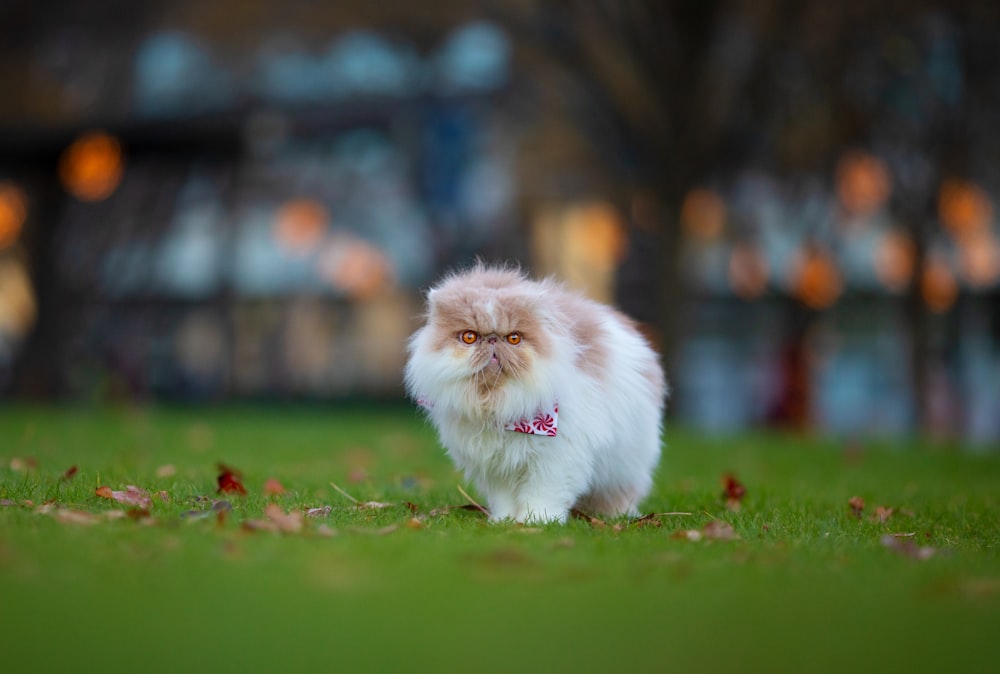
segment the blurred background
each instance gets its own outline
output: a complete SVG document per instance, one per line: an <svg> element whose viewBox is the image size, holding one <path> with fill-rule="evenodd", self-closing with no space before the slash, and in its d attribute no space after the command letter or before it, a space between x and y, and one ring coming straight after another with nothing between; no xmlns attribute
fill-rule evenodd
<svg viewBox="0 0 1000 674"><path fill-rule="evenodd" d="M664 357L674 389L670 421L717 432L769 425L857 436L928 433L982 448L1000 448L1000 42L1000 4L992 0L908 1L828 0L526 0L406 2L267 0L38 2L3 0L0 4L0 394L6 400L261 401L401 400L405 341L421 314L421 292L445 270L475 259L518 262L536 276L552 274L635 317Z"/></svg>

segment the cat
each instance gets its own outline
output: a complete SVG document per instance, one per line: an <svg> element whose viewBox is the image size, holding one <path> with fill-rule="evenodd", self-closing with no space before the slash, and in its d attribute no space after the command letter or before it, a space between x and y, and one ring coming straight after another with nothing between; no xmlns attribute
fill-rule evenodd
<svg viewBox="0 0 1000 674"><path fill-rule="evenodd" d="M487 499L491 521L565 522L572 509L608 516L636 515L639 502L648 494L660 455L662 417L668 390L658 357L629 319L610 307L588 299L553 280L531 281L520 270L477 263L474 267L448 275L428 291L426 322L409 340L405 379L408 394L424 409L452 460Z"/></svg>

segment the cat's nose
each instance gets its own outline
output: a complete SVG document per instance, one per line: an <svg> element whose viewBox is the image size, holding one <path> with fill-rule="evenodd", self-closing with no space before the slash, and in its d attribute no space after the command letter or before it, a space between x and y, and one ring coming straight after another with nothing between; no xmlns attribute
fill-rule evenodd
<svg viewBox="0 0 1000 674"><path fill-rule="evenodd" d="M487 339L488 343L493 344L497 343L498 337L495 335L491 335L487 337Z"/></svg>

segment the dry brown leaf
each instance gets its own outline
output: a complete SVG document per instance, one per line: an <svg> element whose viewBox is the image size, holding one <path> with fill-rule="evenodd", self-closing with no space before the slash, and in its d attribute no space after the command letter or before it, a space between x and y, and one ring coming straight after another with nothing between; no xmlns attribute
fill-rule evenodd
<svg viewBox="0 0 1000 674"><path fill-rule="evenodd" d="M332 510L332 507L328 505L320 507L312 508L306 510L305 515L312 518L325 517L329 516Z"/></svg>
<svg viewBox="0 0 1000 674"><path fill-rule="evenodd" d="M865 503L863 498L859 496L851 497L848 502L852 515L858 518L860 518L865 507Z"/></svg>
<svg viewBox="0 0 1000 674"><path fill-rule="evenodd" d="M405 525L407 528L419 530L425 528L422 520L416 517L414 517L406 521Z"/></svg>
<svg viewBox="0 0 1000 674"><path fill-rule="evenodd" d="M877 506L875 512L872 516L871 520L882 524L886 523L893 514L893 508L881 506Z"/></svg>
<svg viewBox="0 0 1000 674"><path fill-rule="evenodd" d="M731 524L721 520L712 520L702 527L701 532L705 539L722 540L731 540L739 538Z"/></svg>
<svg viewBox="0 0 1000 674"><path fill-rule="evenodd" d="M285 487L275 478L268 478L264 485L263 492L265 496L278 496L284 494L286 491Z"/></svg>
<svg viewBox="0 0 1000 674"><path fill-rule="evenodd" d="M303 528L303 512L297 511L286 514L277 504L271 503L266 506L265 511L265 516L270 520L275 523L280 531L284 533L298 533Z"/></svg>
<svg viewBox="0 0 1000 674"><path fill-rule="evenodd" d="M111 490L108 486L102 486L95 490L95 494L103 498L112 499L121 503L148 510L152 504L151 498L147 492L133 485L127 485L126 490L122 491Z"/></svg>
<svg viewBox="0 0 1000 674"><path fill-rule="evenodd" d="M67 469L61 477L62 481L67 481L73 478L78 472L78 465L74 465Z"/></svg>
<svg viewBox="0 0 1000 674"><path fill-rule="evenodd" d="M359 510L375 510L393 507L396 504L389 502L368 501L356 504Z"/></svg>

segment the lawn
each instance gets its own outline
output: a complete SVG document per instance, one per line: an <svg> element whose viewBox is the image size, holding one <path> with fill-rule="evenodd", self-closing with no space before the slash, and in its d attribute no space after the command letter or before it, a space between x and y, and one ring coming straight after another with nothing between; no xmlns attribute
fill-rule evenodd
<svg viewBox="0 0 1000 674"><path fill-rule="evenodd" d="M564 526L489 525L459 491L461 481L416 412L405 407L363 408L80 409L0 407L0 667L7 672L311 671L608 672L993 672L1000 658L1000 452L975 454L921 442L876 443L769 434L709 438L690 432L668 430L664 459L646 512L669 513L638 522L574 519ZM248 494L217 493L220 463L233 467ZM727 503L722 482L728 472L745 487L745 496ZM100 496L123 492L137 485L139 506Z"/></svg>

